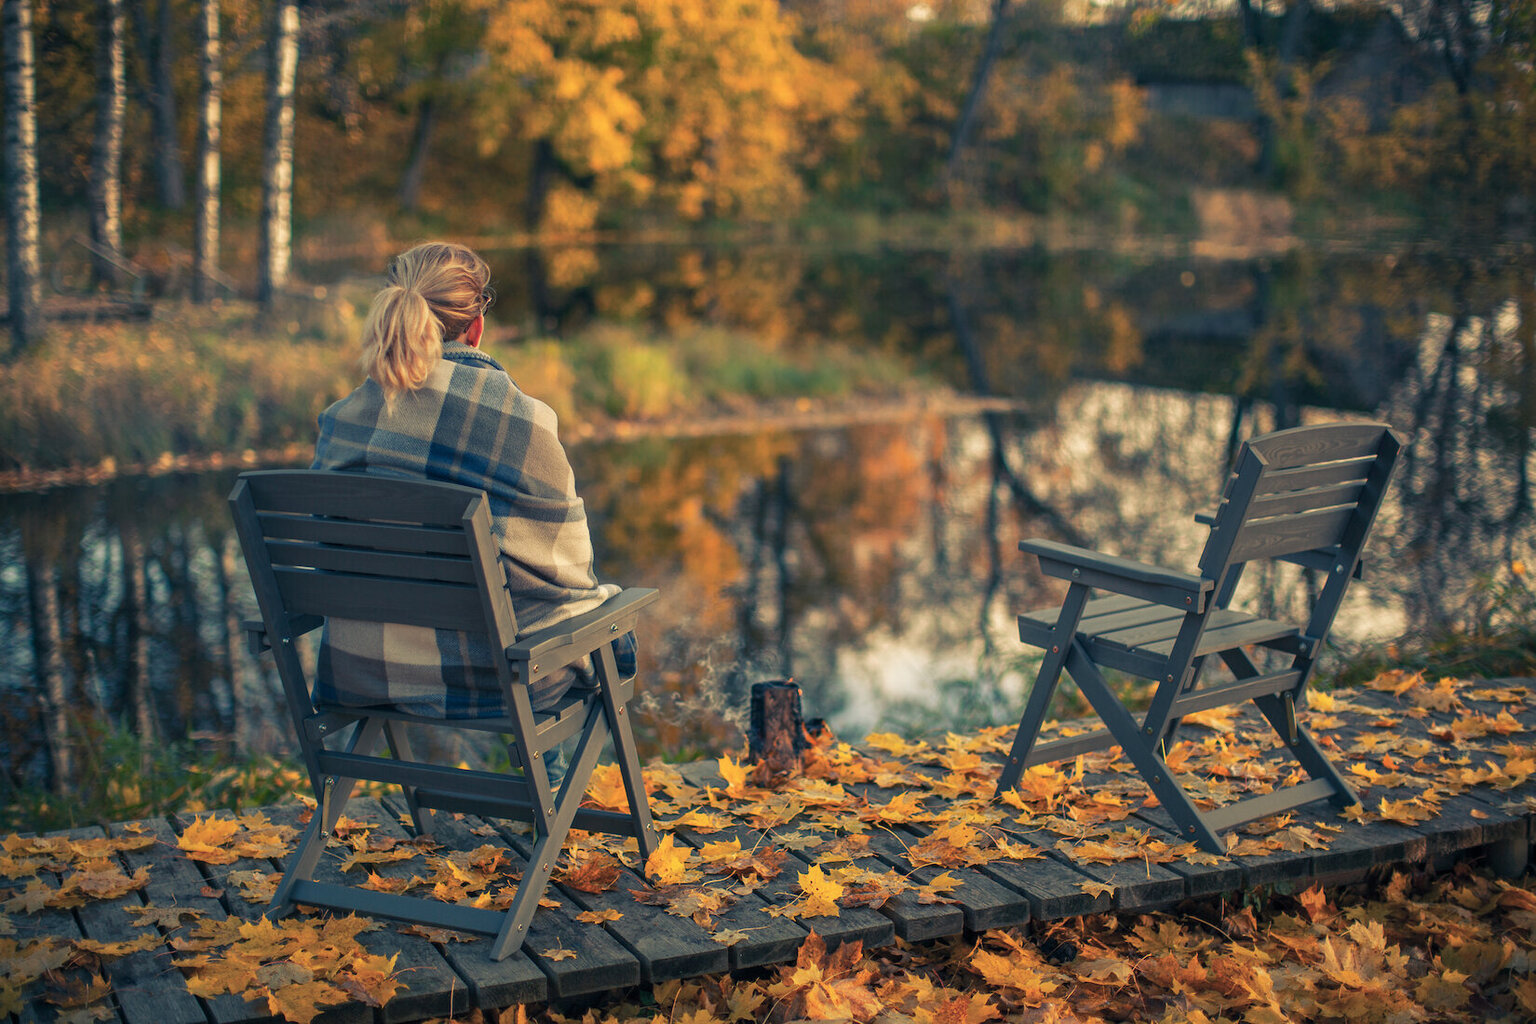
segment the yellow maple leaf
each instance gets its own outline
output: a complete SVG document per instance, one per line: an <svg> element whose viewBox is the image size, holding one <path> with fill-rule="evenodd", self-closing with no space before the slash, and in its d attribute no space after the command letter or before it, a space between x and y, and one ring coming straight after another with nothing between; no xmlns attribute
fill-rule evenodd
<svg viewBox="0 0 1536 1024"><path fill-rule="evenodd" d="M749 771L748 767L732 759L728 754L720 757L717 762L719 771L726 784L726 795L740 797L745 795L747 779Z"/></svg>
<svg viewBox="0 0 1536 1024"><path fill-rule="evenodd" d="M229 864L238 859L233 852L225 848L241 828L239 821L209 817L195 819L178 838L178 845L191 859L214 864Z"/></svg>
<svg viewBox="0 0 1536 1024"><path fill-rule="evenodd" d="M688 862L694 851L685 846L681 847L677 846L672 835L668 834L662 838L656 849L647 860L645 866L645 874L656 886L667 886L696 880L702 875L688 867Z"/></svg>
<svg viewBox="0 0 1536 1024"><path fill-rule="evenodd" d="M836 916L839 912L837 901L844 893L845 887L824 874L819 866L813 864L808 871L799 875L798 879L804 898L800 906L800 915L805 916Z"/></svg>
<svg viewBox="0 0 1536 1024"><path fill-rule="evenodd" d="M590 910L579 913L574 917L578 922L594 924L600 924L605 922L619 920L623 916L621 912L612 908L606 908L599 910Z"/></svg>
<svg viewBox="0 0 1536 1024"><path fill-rule="evenodd" d="M268 991L266 996L268 1007L272 1012L295 1024L308 1024L320 1013L324 1006L348 1002L349 995L323 979L283 985Z"/></svg>
<svg viewBox="0 0 1536 1024"><path fill-rule="evenodd" d="M624 786L621 772L617 764L599 764L594 769L587 787L584 802L604 809L623 812L629 809L627 792Z"/></svg>
<svg viewBox="0 0 1536 1024"><path fill-rule="evenodd" d="M1115 885L1090 881L1086 881L1080 887L1081 891L1092 896L1096 899L1101 896L1112 897L1117 888Z"/></svg>
<svg viewBox="0 0 1536 1024"><path fill-rule="evenodd" d="M546 959L554 961L560 961L577 957L577 951L558 946L540 951L540 956Z"/></svg>

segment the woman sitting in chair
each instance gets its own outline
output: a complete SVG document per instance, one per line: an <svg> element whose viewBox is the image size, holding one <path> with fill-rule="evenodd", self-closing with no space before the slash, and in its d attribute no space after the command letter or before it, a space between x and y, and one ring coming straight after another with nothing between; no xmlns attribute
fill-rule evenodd
<svg viewBox="0 0 1536 1024"><path fill-rule="evenodd" d="M386 287L375 296L364 330L362 361L368 380L321 414L313 468L421 477L485 490L520 635L596 608L620 589L596 580L586 515L550 407L520 391L503 368L478 348L493 295L488 264L469 248L451 243L421 243L390 262ZM489 643L483 634L331 618L323 637L315 687L320 702L349 706L385 706L442 718L487 718L506 713ZM553 705L582 675L577 670L536 682L530 696L535 711ZM621 674L634 672L634 639L631 633L614 644Z"/></svg>

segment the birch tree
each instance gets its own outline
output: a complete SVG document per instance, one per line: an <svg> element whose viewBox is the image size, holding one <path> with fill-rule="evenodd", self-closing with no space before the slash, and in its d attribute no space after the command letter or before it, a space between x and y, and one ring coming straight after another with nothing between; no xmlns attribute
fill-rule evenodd
<svg viewBox="0 0 1536 1024"><path fill-rule="evenodd" d="M192 293L195 302L208 301L212 293L212 277L218 270L221 188L221 130L223 81L221 61L220 0L202 0L200 12L200 55L201 83L199 109L197 171L195 191L195 210Z"/></svg>
<svg viewBox="0 0 1536 1024"><path fill-rule="evenodd" d="M269 40L261 222L259 239L257 300L265 307L271 305L277 293L287 282L291 260L294 100L299 38L299 12L296 0L278 0L272 22Z"/></svg>
<svg viewBox="0 0 1536 1024"><path fill-rule="evenodd" d="M126 101L124 34L125 13L123 0L97 0L96 109L90 183L90 234L97 248L93 255L93 277L98 282L116 281L117 269L112 258L122 251L121 194L121 174L123 129Z"/></svg>
<svg viewBox="0 0 1536 1024"><path fill-rule="evenodd" d="M9 310L14 352L37 343L41 339L39 242L40 220L35 99L35 78L31 0L4 0L0 5L0 32L3 36L4 171Z"/></svg>

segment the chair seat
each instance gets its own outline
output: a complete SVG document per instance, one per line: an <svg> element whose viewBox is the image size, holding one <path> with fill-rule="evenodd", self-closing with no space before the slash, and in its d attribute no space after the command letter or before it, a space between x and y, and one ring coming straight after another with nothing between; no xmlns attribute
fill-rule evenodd
<svg viewBox="0 0 1536 1024"><path fill-rule="evenodd" d="M1109 595L1088 601L1078 631L1095 662L1122 670L1156 676L1155 663L1168 659L1186 614L1177 609L1121 595ZM1256 644L1294 653L1301 633L1297 626L1226 609L1212 611L1194 657L1201 657L1245 645ZM1020 638L1025 642L1045 649L1057 640L1054 629L1061 608L1054 606L1028 611L1019 617Z"/></svg>

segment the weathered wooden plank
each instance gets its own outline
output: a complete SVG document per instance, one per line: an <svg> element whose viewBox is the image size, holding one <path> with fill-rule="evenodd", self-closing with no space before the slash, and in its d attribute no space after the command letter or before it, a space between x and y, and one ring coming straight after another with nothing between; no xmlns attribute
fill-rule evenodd
<svg viewBox="0 0 1536 1024"><path fill-rule="evenodd" d="M604 929L575 921L578 910L558 889L547 890L544 904L536 910L521 952L544 976L549 998L567 1000L621 989L641 983L641 972L638 960ZM526 868L526 860L494 824L471 816L459 818L449 814L438 814L433 838L450 850L471 849L488 844L505 850L511 869L519 873ZM552 959L544 953L564 949L575 953L575 957ZM457 944L447 944L445 954ZM391 801L391 807L399 811L398 805Z"/></svg>
<svg viewBox="0 0 1536 1024"><path fill-rule="evenodd" d="M867 949L888 944L895 940L895 926L890 916L861 907L840 908L839 915L822 915L797 919L808 929L816 932L827 944L829 949L844 942L861 941ZM815 863L813 859L790 850L790 856L780 877L760 892L766 902L778 906L788 905L796 896L786 875L802 873ZM711 833L709 841L735 837L745 849L764 843L775 844L774 835L743 825L734 825L718 833ZM723 785L715 762L701 761L679 767L684 777L694 785L719 787ZM693 843L692 830L678 828L677 835Z"/></svg>
<svg viewBox="0 0 1536 1024"><path fill-rule="evenodd" d="M380 929L363 933L358 937L361 944L371 955L396 956L396 969L402 986L380 1012L384 1023L416 1021L435 1016L449 1017L472 1008L468 1005L469 983L456 974L433 945L419 936L405 934L386 923ZM357 799L347 803L346 818L358 821L384 822L390 815L375 799ZM335 884L353 884L361 879L343 876L335 856L322 855L314 877L319 881ZM269 815L272 821L301 828L307 819L307 813L297 804L270 808Z"/></svg>
<svg viewBox="0 0 1536 1024"><path fill-rule="evenodd" d="M944 869L928 865L913 871L906 853L909 846L921 838L918 833L899 828L887 829L875 828L869 833L871 850L902 873L910 873L920 881L926 883L946 872L961 881L952 893L961 912L965 931L978 932L996 928L1016 927L1027 923L1030 916L1030 902L1025 895L1000 884L973 868L964 867Z"/></svg>
<svg viewBox="0 0 1536 1024"><path fill-rule="evenodd" d="M838 915L820 915L796 918L803 927L818 934L830 949L847 942L859 941L867 949L890 944L897 937L892 917L863 907L840 907ZM812 858L790 851L780 876L758 891L766 905L787 906L797 898L795 878L816 863ZM762 844L775 845L775 836L743 825L734 825L703 838L702 842L735 838L745 848L754 848ZM676 834L690 843L700 842L702 838L690 830L678 829ZM764 918L771 919L765 909Z"/></svg>
<svg viewBox="0 0 1536 1024"><path fill-rule="evenodd" d="M12 915L10 920L15 929L14 939L23 945L36 941L66 944L86 937L74 913L65 909L45 908L31 913ZM56 1004L45 1000L40 986L34 985L15 1016L19 1024L43 1024L57 1021L64 1011ZM106 1000L92 1005L93 1010L99 1009L106 1020L122 1020L115 1001L110 997ZM40 880L50 888L57 889L61 883L59 877L51 872L42 872ZM49 836L71 836L81 834L77 831L53 833ZM94 835L102 835L101 830L95 829Z"/></svg>
<svg viewBox="0 0 1536 1024"><path fill-rule="evenodd" d="M639 962L642 984L657 984L664 981L726 971L730 966L730 956L726 947L712 939L707 931L691 919L667 914L663 908L638 902L628 891L649 889L648 883L634 872L622 869L615 890L597 894L583 892L572 887L562 887L564 898L583 911L614 910L622 916L603 925ZM507 829L501 829L503 838L526 859L532 854L530 838Z"/></svg>
<svg viewBox="0 0 1536 1024"><path fill-rule="evenodd" d="M229 882L229 876L236 872L272 872L281 875L281 859L259 859L242 857L227 865L217 865L195 861L195 868L200 871L212 889L221 892L219 898L229 915L244 921L254 921L263 916L267 905L265 901L253 902L241 896L240 887ZM269 1014L263 1003L248 1003L233 995L222 995L213 1000L204 1000L210 1015L218 1024L246 1024L250 1022L277 1024L282 1018ZM377 1024L374 1010L360 1003L348 1003L326 1008L316 1019L316 1024ZM290 804L265 808L258 811L274 824L289 823L286 816L302 814L302 805ZM177 814L171 817L170 824L179 835L194 820L207 816L225 819L235 816L226 810L217 810L208 815Z"/></svg>
<svg viewBox="0 0 1536 1024"><path fill-rule="evenodd" d="M156 837L156 845L141 851L131 851L126 856L131 868L150 867L150 880L144 891L147 903L161 907L175 906L195 911L205 919L219 921L231 916L222 900L223 888L213 886L196 864L178 847L176 831L167 820L158 818L110 826L113 835L126 832L129 823ZM275 1019L257 1004L250 1004L235 996L226 994L213 999L201 1000L207 1019L223 1024L235 1024L246 1021L270 1021ZM194 921L189 921L180 928L171 930L169 936L185 934L194 927ZM272 870L267 862L247 862L251 864L261 863L264 870ZM180 974L166 962L168 973ZM255 916L261 908L248 904ZM239 899L232 893L227 893L231 899Z"/></svg>
<svg viewBox="0 0 1536 1024"><path fill-rule="evenodd" d="M164 946L155 950L143 950L112 961L105 966L125 1024L202 1024L207 1019L201 1002L187 990L184 979L170 964L170 950ZM107 901L91 901L76 909L77 917L87 937L101 943L124 943L142 938L147 930L159 936L158 928L139 925L128 909L144 906L146 901L137 893L129 893L119 898ZM100 837L101 829L93 828L72 833L76 838ZM125 834L120 826L113 834Z"/></svg>
<svg viewBox="0 0 1536 1024"><path fill-rule="evenodd" d="M809 931L793 919L770 916L767 912L767 902L755 892L746 894L718 915L720 930L743 933L745 937L728 945L732 971L793 961ZM697 847L716 840L712 837L684 831L677 833L678 840Z"/></svg>
<svg viewBox="0 0 1536 1024"><path fill-rule="evenodd" d="M479 1009L494 1010L518 1004L545 1000L549 991L547 978L524 949L516 950L500 961L490 958L491 940L486 936L454 932L454 940L441 942L429 939L456 973L469 984L471 1002ZM440 826L431 838L445 847L456 850L471 850L496 838L472 833L449 814L440 814L435 817ZM410 834L400 821L407 815L403 800L398 797L381 801L388 812L377 828L377 834L398 839L408 838ZM409 879L418 873L410 863L379 864L374 870L383 877Z"/></svg>

